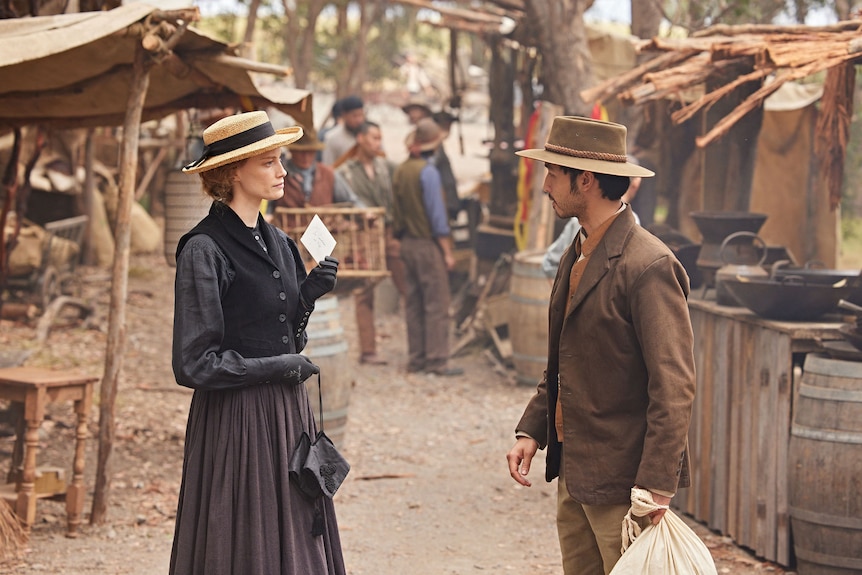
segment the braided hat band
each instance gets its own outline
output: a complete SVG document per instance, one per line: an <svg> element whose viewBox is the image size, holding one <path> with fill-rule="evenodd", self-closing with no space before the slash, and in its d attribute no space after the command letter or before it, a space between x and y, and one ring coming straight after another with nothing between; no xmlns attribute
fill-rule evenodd
<svg viewBox="0 0 862 575"><path fill-rule="evenodd" d="M623 155L609 153L575 150L564 146L548 143L543 147L547 150L554 152L563 154L574 157L598 160L624 163L627 161L627 157Z"/></svg>
<svg viewBox="0 0 862 575"><path fill-rule="evenodd" d="M517 155L549 164L558 165L595 173L633 177L647 177L654 176L653 172L627 160L626 153L626 127L620 124L574 116L558 116L553 119L544 147L537 149L527 149L516 152Z"/></svg>

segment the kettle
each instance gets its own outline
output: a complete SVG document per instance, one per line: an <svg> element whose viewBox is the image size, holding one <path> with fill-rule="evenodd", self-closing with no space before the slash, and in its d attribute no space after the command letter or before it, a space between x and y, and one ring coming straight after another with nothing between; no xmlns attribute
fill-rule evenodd
<svg viewBox="0 0 862 575"><path fill-rule="evenodd" d="M756 233L745 231L740 231L728 235L722 242L719 253L724 265L715 272L716 296L716 304L728 306L740 306L738 302L722 283L722 279L734 279L738 277L753 278L769 278L769 273L763 266L768 254L766 243ZM750 238L751 242L739 242L739 238ZM754 264L753 261L757 256L758 247L760 252L759 258Z"/></svg>

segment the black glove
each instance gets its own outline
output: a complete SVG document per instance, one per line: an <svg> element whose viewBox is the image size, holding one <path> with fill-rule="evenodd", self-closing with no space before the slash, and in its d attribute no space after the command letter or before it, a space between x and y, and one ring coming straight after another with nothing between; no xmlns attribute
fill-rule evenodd
<svg viewBox="0 0 862 575"><path fill-rule="evenodd" d="M300 289L300 296L306 307L313 305L316 300L332 290L336 284L336 277L339 261L331 256L327 256L316 267L312 269Z"/></svg>
<svg viewBox="0 0 862 575"><path fill-rule="evenodd" d="M320 372L320 368L304 355L298 354L288 354L284 372L284 379L287 384L293 385L297 385L302 383L311 376Z"/></svg>

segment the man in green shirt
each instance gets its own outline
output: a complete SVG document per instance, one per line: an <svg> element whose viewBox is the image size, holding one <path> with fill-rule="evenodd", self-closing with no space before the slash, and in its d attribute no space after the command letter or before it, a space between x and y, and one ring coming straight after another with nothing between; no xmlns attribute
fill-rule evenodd
<svg viewBox="0 0 862 575"><path fill-rule="evenodd" d="M393 166L381 155L382 145L382 135L379 125L366 121L358 129L354 156L338 167L337 172L349 185L359 199L368 207L381 207L386 209L386 262L394 283L402 297L405 292L403 263L400 258L400 244L392 235L391 229L392 215L392 182L391 177ZM360 363L384 365L385 361L376 354L376 335L373 310L375 281L370 280L353 292L360 349Z"/></svg>

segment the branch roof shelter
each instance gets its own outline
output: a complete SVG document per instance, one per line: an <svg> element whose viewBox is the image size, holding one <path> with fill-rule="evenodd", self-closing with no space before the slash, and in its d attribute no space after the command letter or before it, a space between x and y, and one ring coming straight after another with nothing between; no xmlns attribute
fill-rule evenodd
<svg viewBox="0 0 862 575"><path fill-rule="evenodd" d="M765 100L786 83L804 79L823 72L827 73L818 121L816 139L824 145L818 149L822 177L827 177L830 197L833 209L840 200L843 161L853 104L851 91L846 91L846 74L853 74L853 66L862 60L862 20L853 20L822 27L758 25L729 26L717 25L695 33L689 38L653 38L639 46L639 52L654 53L655 57L638 67L581 92L584 101L607 101L615 98L630 106L668 99L676 104L670 118L673 125L681 125L701 111L709 111L721 101L737 101L694 139L698 148L705 148L725 135L748 114L761 108Z"/></svg>

